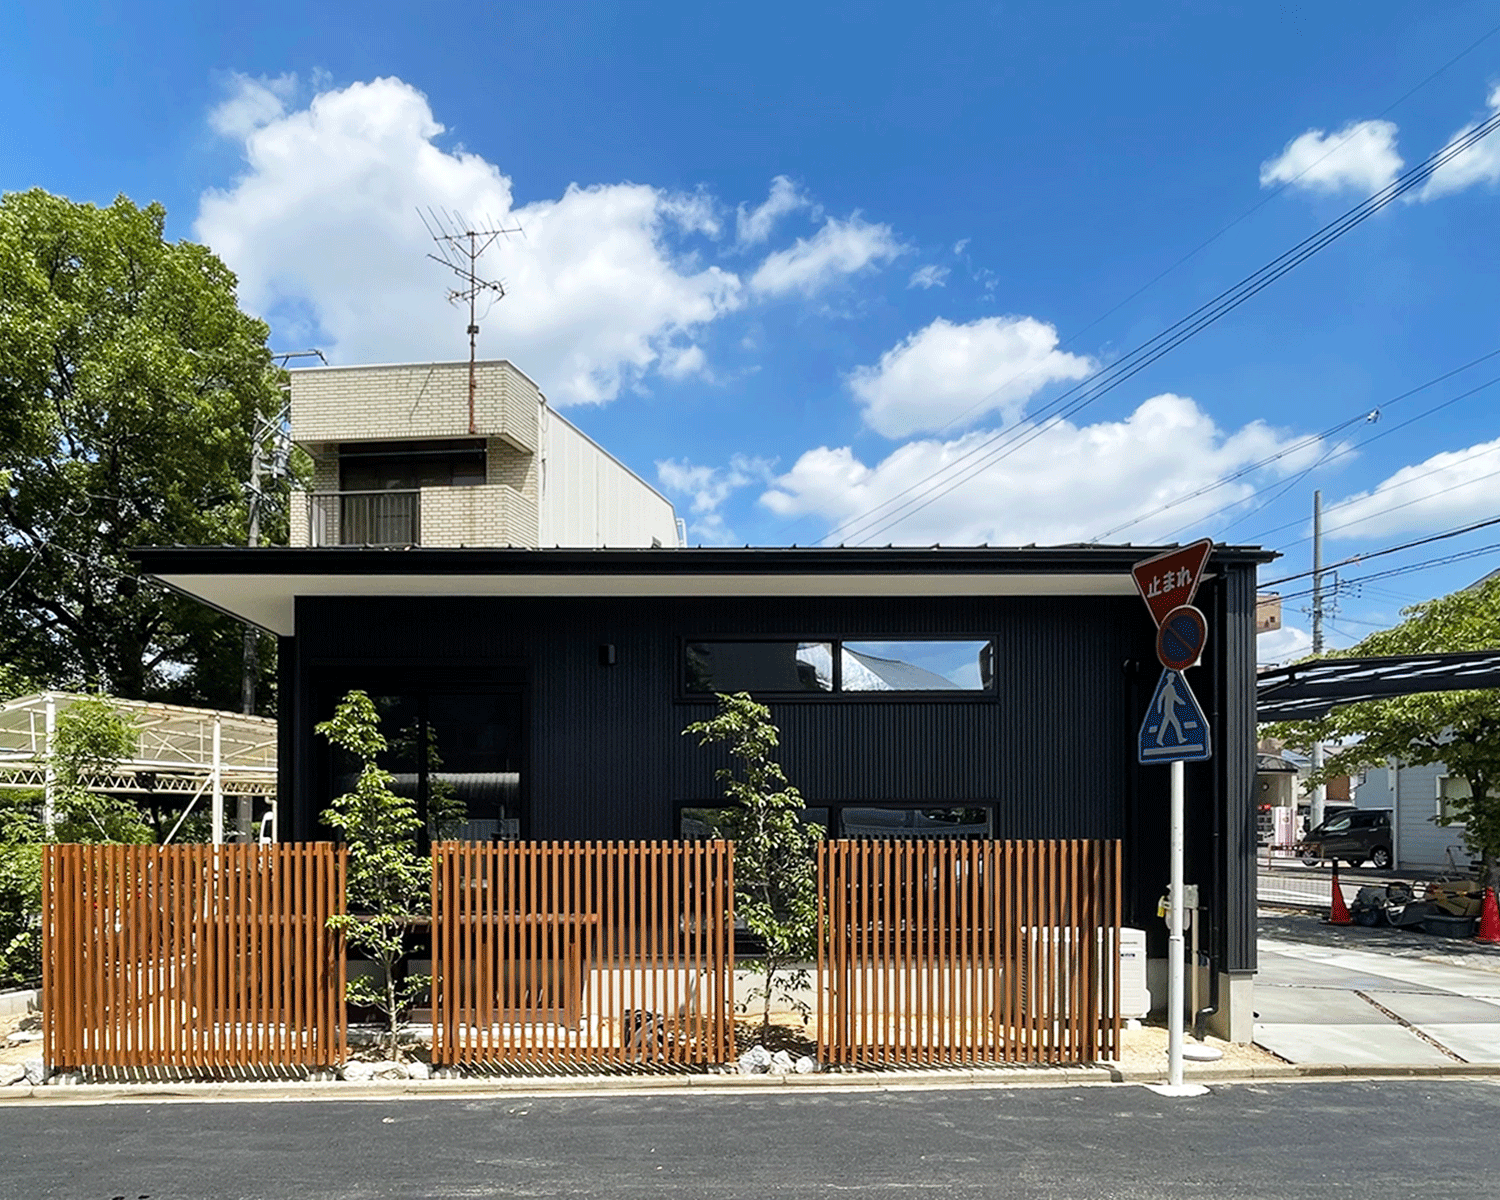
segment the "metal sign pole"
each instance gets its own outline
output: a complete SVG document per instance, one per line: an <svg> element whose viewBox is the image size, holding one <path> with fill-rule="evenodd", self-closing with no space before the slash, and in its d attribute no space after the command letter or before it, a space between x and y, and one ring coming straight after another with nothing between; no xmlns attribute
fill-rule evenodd
<svg viewBox="0 0 1500 1200"><path fill-rule="evenodd" d="M1169 1086L1176 1089L1183 1085L1184 999L1184 938L1183 934L1185 763L1179 760L1170 763L1170 847L1168 1023Z"/></svg>
<svg viewBox="0 0 1500 1200"><path fill-rule="evenodd" d="M1164 669L1140 729L1136 761L1144 765L1165 762L1170 765L1169 881L1168 910L1168 1083L1150 1086L1152 1091L1171 1096L1201 1096L1208 1088L1184 1084L1184 913L1186 893L1184 882L1185 762L1206 760L1212 755L1209 724L1183 673L1198 663L1207 638L1207 620L1191 605L1213 545L1209 538L1153 557L1132 567L1134 582L1158 627L1156 654Z"/></svg>

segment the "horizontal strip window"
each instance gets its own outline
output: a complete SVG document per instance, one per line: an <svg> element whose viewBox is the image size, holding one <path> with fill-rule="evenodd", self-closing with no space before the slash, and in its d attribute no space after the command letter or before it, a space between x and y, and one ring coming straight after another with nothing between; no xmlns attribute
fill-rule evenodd
<svg viewBox="0 0 1500 1200"><path fill-rule="evenodd" d="M988 640L911 639L899 640L827 640L793 641L688 640L684 643L682 687L689 696L743 692L786 695L900 693L985 694L994 689L994 641Z"/></svg>
<svg viewBox="0 0 1500 1200"><path fill-rule="evenodd" d="M994 836L994 805L986 804L935 807L908 803L871 803L808 807L800 815L803 822L821 827L827 836L842 838L917 839L987 839ZM688 840L720 838L733 840L738 836L743 810L731 806L693 805L679 809L679 837Z"/></svg>

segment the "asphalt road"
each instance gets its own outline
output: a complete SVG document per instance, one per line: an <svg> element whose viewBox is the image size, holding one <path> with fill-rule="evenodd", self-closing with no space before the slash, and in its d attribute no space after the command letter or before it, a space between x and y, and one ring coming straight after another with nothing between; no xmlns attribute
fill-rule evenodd
<svg viewBox="0 0 1500 1200"><path fill-rule="evenodd" d="M899 1092L575 1097L241 1104L22 1105L0 1109L0 1195L31 1200L203 1200L530 1196L737 1198L859 1196L1061 1197L1124 1200L1199 1197L1227 1200L1392 1196L1493 1197L1499 1159L1500 1085L1474 1081L1392 1081L1220 1086L1201 1099L1166 1099L1140 1087L916 1090Z"/></svg>

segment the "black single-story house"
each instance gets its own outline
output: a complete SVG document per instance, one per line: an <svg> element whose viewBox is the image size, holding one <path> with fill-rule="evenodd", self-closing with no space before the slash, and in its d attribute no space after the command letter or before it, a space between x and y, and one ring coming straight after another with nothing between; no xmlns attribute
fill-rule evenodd
<svg viewBox="0 0 1500 1200"><path fill-rule="evenodd" d="M459 808L460 837L543 839L670 839L698 832L720 793L712 773L722 760L680 731L712 710L714 692L747 690L769 705L781 730L781 764L832 837L882 832L977 834L1003 838L1122 838L1125 923L1146 929L1152 958L1165 956L1165 928L1156 911L1168 877L1168 769L1137 764L1137 735L1158 678L1154 623L1135 591L1129 568L1161 548L1086 545L1044 548L583 549L155 548L137 552L145 571L172 587L279 637L280 836L295 841L320 836L318 815L339 788L338 771L314 727L350 687L378 697L398 779L430 807ZM1256 547L1215 547L1196 603L1208 617L1207 651L1188 677L1213 731L1213 758L1187 766L1187 879L1200 885L1220 1031L1248 1041L1255 954L1255 570L1273 555Z"/></svg>

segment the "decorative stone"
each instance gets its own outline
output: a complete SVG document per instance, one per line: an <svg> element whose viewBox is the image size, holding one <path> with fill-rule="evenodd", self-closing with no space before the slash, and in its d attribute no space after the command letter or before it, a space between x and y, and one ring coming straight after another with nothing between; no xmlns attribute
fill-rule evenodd
<svg viewBox="0 0 1500 1200"><path fill-rule="evenodd" d="M23 1063L11 1063L9 1064L0 1064L0 1087L10 1086L24 1080L26 1076L26 1069Z"/></svg>
<svg viewBox="0 0 1500 1200"><path fill-rule="evenodd" d="M757 1044L740 1056L738 1063L740 1075L753 1075L766 1073L770 1066L772 1059L770 1052L766 1050L764 1046Z"/></svg>
<svg viewBox="0 0 1500 1200"><path fill-rule="evenodd" d="M7 1035L6 1044L12 1046L41 1041L45 1035L40 1031L24 1029L18 1029Z"/></svg>
<svg viewBox="0 0 1500 1200"><path fill-rule="evenodd" d="M414 1061L407 1064L407 1072L409 1077L413 1079L427 1079L431 1077L432 1073L429 1064L419 1061Z"/></svg>
<svg viewBox="0 0 1500 1200"><path fill-rule="evenodd" d="M816 1062L809 1056L804 1055L797 1059L794 1066L795 1073L800 1074L807 1074L816 1072Z"/></svg>
<svg viewBox="0 0 1500 1200"><path fill-rule="evenodd" d="M408 1078L408 1069L406 1064L390 1060L382 1060L372 1064L373 1070L372 1078L376 1080L396 1080Z"/></svg>
<svg viewBox="0 0 1500 1200"><path fill-rule="evenodd" d="M784 1050L780 1050L772 1054L768 1069L771 1074L780 1076L789 1074L794 1071L794 1064L789 1054Z"/></svg>
<svg viewBox="0 0 1500 1200"><path fill-rule="evenodd" d="M351 1061L342 1066L342 1077L345 1081L354 1082L367 1082L373 1078L374 1070L374 1064L366 1061Z"/></svg>
<svg viewBox="0 0 1500 1200"><path fill-rule="evenodd" d="M26 1081L34 1086L44 1083L48 1077L49 1072L45 1063L41 1058L31 1058L25 1060L23 1068Z"/></svg>

